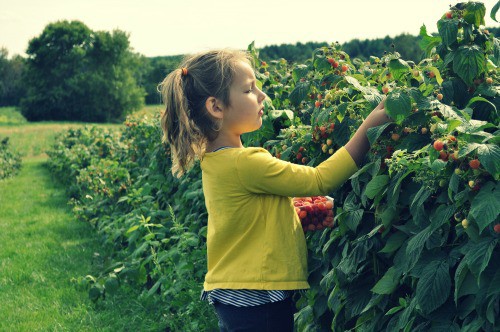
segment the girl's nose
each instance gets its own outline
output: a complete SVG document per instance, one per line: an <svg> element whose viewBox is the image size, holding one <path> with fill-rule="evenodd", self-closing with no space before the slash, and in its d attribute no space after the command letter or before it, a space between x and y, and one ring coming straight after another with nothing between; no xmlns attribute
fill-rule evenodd
<svg viewBox="0 0 500 332"><path fill-rule="evenodd" d="M259 102L262 102L265 98L266 100L267 96L263 91L259 89L260 93L259 100Z"/></svg>

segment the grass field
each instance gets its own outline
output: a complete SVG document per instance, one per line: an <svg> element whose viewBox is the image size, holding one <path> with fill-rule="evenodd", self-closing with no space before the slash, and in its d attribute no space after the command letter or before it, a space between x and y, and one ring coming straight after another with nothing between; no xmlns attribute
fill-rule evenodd
<svg viewBox="0 0 500 332"><path fill-rule="evenodd" d="M13 108L0 108L0 139L8 135L13 150L23 153L23 163L20 174L0 182L0 245L0 331L161 331L165 318L158 298L145 298L132 288L123 285L117 294L96 303L90 301L87 291L79 290L72 280L99 270L102 260L95 257L106 257L106 249L99 243L96 233L89 224L76 221L68 205L65 190L51 175L44 165L47 157L44 153L54 141L58 133L67 129L84 126L89 124L48 122L29 123ZM148 107L133 116L147 116L158 111L160 107ZM122 124L97 124L118 129Z"/></svg>

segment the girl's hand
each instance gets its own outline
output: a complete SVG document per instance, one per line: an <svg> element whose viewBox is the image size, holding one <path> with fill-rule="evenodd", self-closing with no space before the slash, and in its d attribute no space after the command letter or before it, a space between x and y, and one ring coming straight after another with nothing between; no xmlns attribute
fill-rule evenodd
<svg viewBox="0 0 500 332"><path fill-rule="evenodd" d="M385 123L392 121L387 115L385 111L385 104L386 98L384 97L380 103L370 113L350 140L345 146L346 149L349 153L357 165L360 166L366 154L370 148L369 142L367 137L367 133L368 129L374 127L379 126Z"/></svg>

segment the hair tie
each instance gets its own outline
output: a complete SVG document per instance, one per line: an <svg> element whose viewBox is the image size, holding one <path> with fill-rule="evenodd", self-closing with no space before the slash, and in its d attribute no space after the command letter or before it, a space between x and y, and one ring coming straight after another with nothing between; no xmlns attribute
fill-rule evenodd
<svg viewBox="0 0 500 332"><path fill-rule="evenodd" d="M182 73L181 71L182 76L186 76L188 73L188 72L187 68L183 67L181 69Z"/></svg>

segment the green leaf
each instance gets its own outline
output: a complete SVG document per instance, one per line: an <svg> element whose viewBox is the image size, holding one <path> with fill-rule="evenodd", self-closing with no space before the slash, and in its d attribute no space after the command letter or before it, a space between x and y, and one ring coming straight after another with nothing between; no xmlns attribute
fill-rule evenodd
<svg viewBox="0 0 500 332"><path fill-rule="evenodd" d="M481 274L487 267L492 255L493 251L498 243L498 239L488 238L482 238L480 242L474 245L469 249L467 253L463 259L466 260L468 266L470 270L479 282Z"/></svg>
<svg viewBox="0 0 500 332"><path fill-rule="evenodd" d="M410 271L415 265L419 259L426 242L432 234L432 231L430 227L427 227L416 235L411 238L408 242L408 246L406 248L406 254L407 258L406 265L406 271Z"/></svg>
<svg viewBox="0 0 500 332"><path fill-rule="evenodd" d="M303 65L299 65L293 69L292 73L292 77L295 82L297 82L302 78L306 77L309 72L308 66L301 64Z"/></svg>
<svg viewBox="0 0 500 332"><path fill-rule="evenodd" d="M363 90L363 88L357 79L353 77L349 76L345 76L345 78L344 78L348 83L352 85L357 89L361 91Z"/></svg>
<svg viewBox="0 0 500 332"><path fill-rule="evenodd" d="M401 310L402 309L404 308L400 306L396 306L398 307L394 307L388 311L385 315L386 316L391 315Z"/></svg>
<svg viewBox="0 0 500 332"><path fill-rule="evenodd" d="M457 42L458 28L458 20L454 19L450 19L444 18L446 19L441 19L437 22L439 35L441 36L443 43L447 46L449 46Z"/></svg>
<svg viewBox="0 0 500 332"><path fill-rule="evenodd" d="M430 67L426 68L431 72L434 73L436 81L440 86L443 82L443 80L441 75L439 71L436 67ZM428 86L431 87L432 85Z"/></svg>
<svg viewBox="0 0 500 332"><path fill-rule="evenodd" d="M493 175L495 179L498 179L500 174L500 148L498 145L488 144L479 144L477 152L479 161L486 170L492 175Z"/></svg>
<svg viewBox="0 0 500 332"><path fill-rule="evenodd" d="M389 228L391 224L392 220L393 221L397 214L397 211L395 207L389 206L380 214L380 218L381 220L383 225L387 228Z"/></svg>
<svg viewBox="0 0 500 332"><path fill-rule="evenodd" d="M420 31L419 35L421 38L419 42L419 45L422 50L427 54L425 55L430 55L433 49L438 46L442 42L441 37L437 36L431 36L427 34L426 26L422 25L420 29Z"/></svg>
<svg viewBox="0 0 500 332"><path fill-rule="evenodd" d="M379 251L381 253L391 253L399 249L404 242L405 242L408 237L405 233L401 232L396 232L390 236L385 245L384 248Z"/></svg>
<svg viewBox="0 0 500 332"><path fill-rule="evenodd" d="M496 19L496 14L498 10L500 7L500 1L497 1L497 2L494 6L491 11L490 16L494 21L499 22Z"/></svg>
<svg viewBox="0 0 500 332"><path fill-rule="evenodd" d="M437 173L438 172L442 170L447 164L447 162L440 159L437 159L433 161L430 166L431 170Z"/></svg>
<svg viewBox="0 0 500 332"><path fill-rule="evenodd" d="M490 285L488 288L487 295L488 297L492 296L496 296L500 295L500 287L497 286L500 285L500 269L497 269L495 273L495 274L491 280Z"/></svg>
<svg viewBox="0 0 500 332"><path fill-rule="evenodd" d="M119 286L119 283L117 278L115 274L111 274L106 280L104 286L105 290L107 294L115 294Z"/></svg>
<svg viewBox="0 0 500 332"><path fill-rule="evenodd" d="M441 227L443 225L449 222L454 213L456 208L455 205L448 205L440 204L437 208L432 214L430 218L432 229L432 231L434 231Z"/></svg>
<svg viewBox="0 0 500 332"><path fill-rule="evenodd" d="M400 124L406 118L411 115L411 99L409 95L406 91L398 90L392 90L387 97L385 104L385 108L388 116L395 120L396 123Z"/></svg>
<svg viewBox="0 0 500 332"><path fill-rule="evenodd" d="M399 271L395 267L390 267L384 275L375 285L371 290L373 292L377 294L392 294L398 285L401 275Z"/></svg>
<svg viewBox="0 0 500 332"><path fill-rule="evenodd" d="M372 199L380 193L387 185L389 181L389 176L387 175L381 175L374 177L366 186L366 188L365 193L368 198Z"/></svg>
<svg viewBox="0 0 500 332"><path fill-rule="evenodd" d="M449 267L447 261L432 261L425 269L417 284L416 291L416 299L422 311L427 314L432 312L446 302L450 292L451 286L451 280L449 272Z"/></svg>
<svg viewBox="0 0 500 332"><path fill-rule="evenodd" d="M483 167L491 174L497 179L500 173L500 149L497 145L491 144L469 143L461 149L460 148L459 154L459 158L462 158L476 151L480 162Z"/></svg>
<svg viewBox="0 0 500 332"><path fill-rule="evenodd" d="M371 144L375 143L377 139L381 136L386 128L392 124L390 123L386 123L380 126L369 128L367 132L367 136L370 143Z"/></svg>
<svg viewBox="0 0 500 332"><path fill-rule="evenodd" d="M477 318L462 327L461 332L477 332L482 330L482 327L484 323L484 319L480 318L482 317L477 317Z"/></svg>
<svg viewBox="0 0 500 332"><path fill-rule="evenodd" d="M486 12L486 9L483 3L477 2L468 2L463 13L463 17L465 21L478 27L481 25L485 25L484 17Z"/></svg>
<svg viewBox="0 0 500 332"><path fill-rule="evenodd" d="M451 176L448 188L448 197L450 200L451 201L455 200L455 195L458 191L460 180L459 176L453 172L453 173Z"/></svg>
<svg viewBox="0 0 500 332"><path fill-rule="evenodd" d="M454 298L455 304L458 305L458 298L461 296L460 291L463 282L468 272L468 270L467 265L465 260L462 260L458 266L455 272L455 278Z"/></svg>
<svg viewBox="0 0 500 332"><path fill-rule="evenodd" d="M415 196L410 206L411 210L412 209L417 206L422 205L428 198L431 194L431 192L423 186L422 186Z"/></svg>
<svg viewBox="0 0 500 332"><path fill-rule="evenodd" d="M126 231L125 235L129 235L130 234L136 230L141 226L139 225L135 225L131 227Z"/></svg>
<svg viewBox="0 0 500 332"><path fill-rule="evenodd" d="M500 212L500 190L497 190L498 183L496 186L493 182L488 182L481 188L479 192L476 196L471 203L470 214L475 220L479 227L479 232L481 232L491 223L496 220Z"/></svg>
<svg viewBox="0 0 500 332"><path fill-rule="evenodd" d="M104 290L102 285L98 283L95 283L89 290L89 298L94 302L96 302L100 297L103 293L103 289Z"/></svg>
<svg viewBox="0 0 500 332"><path fill-rule="evenodd" d="M294 115L293 111L289 110L271 110L269 113L269 117L274 120L281 117L286 118L293 121Z"/></svg>
<svg viewBox="0 0 500 332"><path fill-rule="evenodd" d="M345 222L349 229L355 232L363 216L363 214L364 210L360 209L358 209L358 210L346 212L345 217L346 217Z"/></svg>
<svg viewBox="0 0 500 332"><path fill-rule="evenodd" d="M292 91L289 96L289 100L295 105L299 105L301 101L305 99L309 91L311 85L309 81L304 81L306 82L299 82Z"/></svg>
<svg viewBox="0 0 500 332"><path fill-rule="evenodd" d="M455 54L453 65L453 69L456 74L466 82L469 86L473 84L473 80L480 75L486 71L486 60L482 50L479 46L475 45L463 45L458 48Z"/></svg>
<svg viewBox="0 0 500 332"><path fill-rule="evenodd" d="M474 103L479 101L484 102L490 105L494 108L495 111L497 111L497 109L495 105L488 100L482 97L473 97L475 98L471 98L467 104L466 107L470 107L470 105Z"/></svg>
<svg viewBox="0 0 500 332"><path fill-rule="evenodd" d="M391 59L389 63L389 69L394 78L394 79L399 80L405 73L409 72L411 68L410 67L407 62L401 59Z"/></svg>

